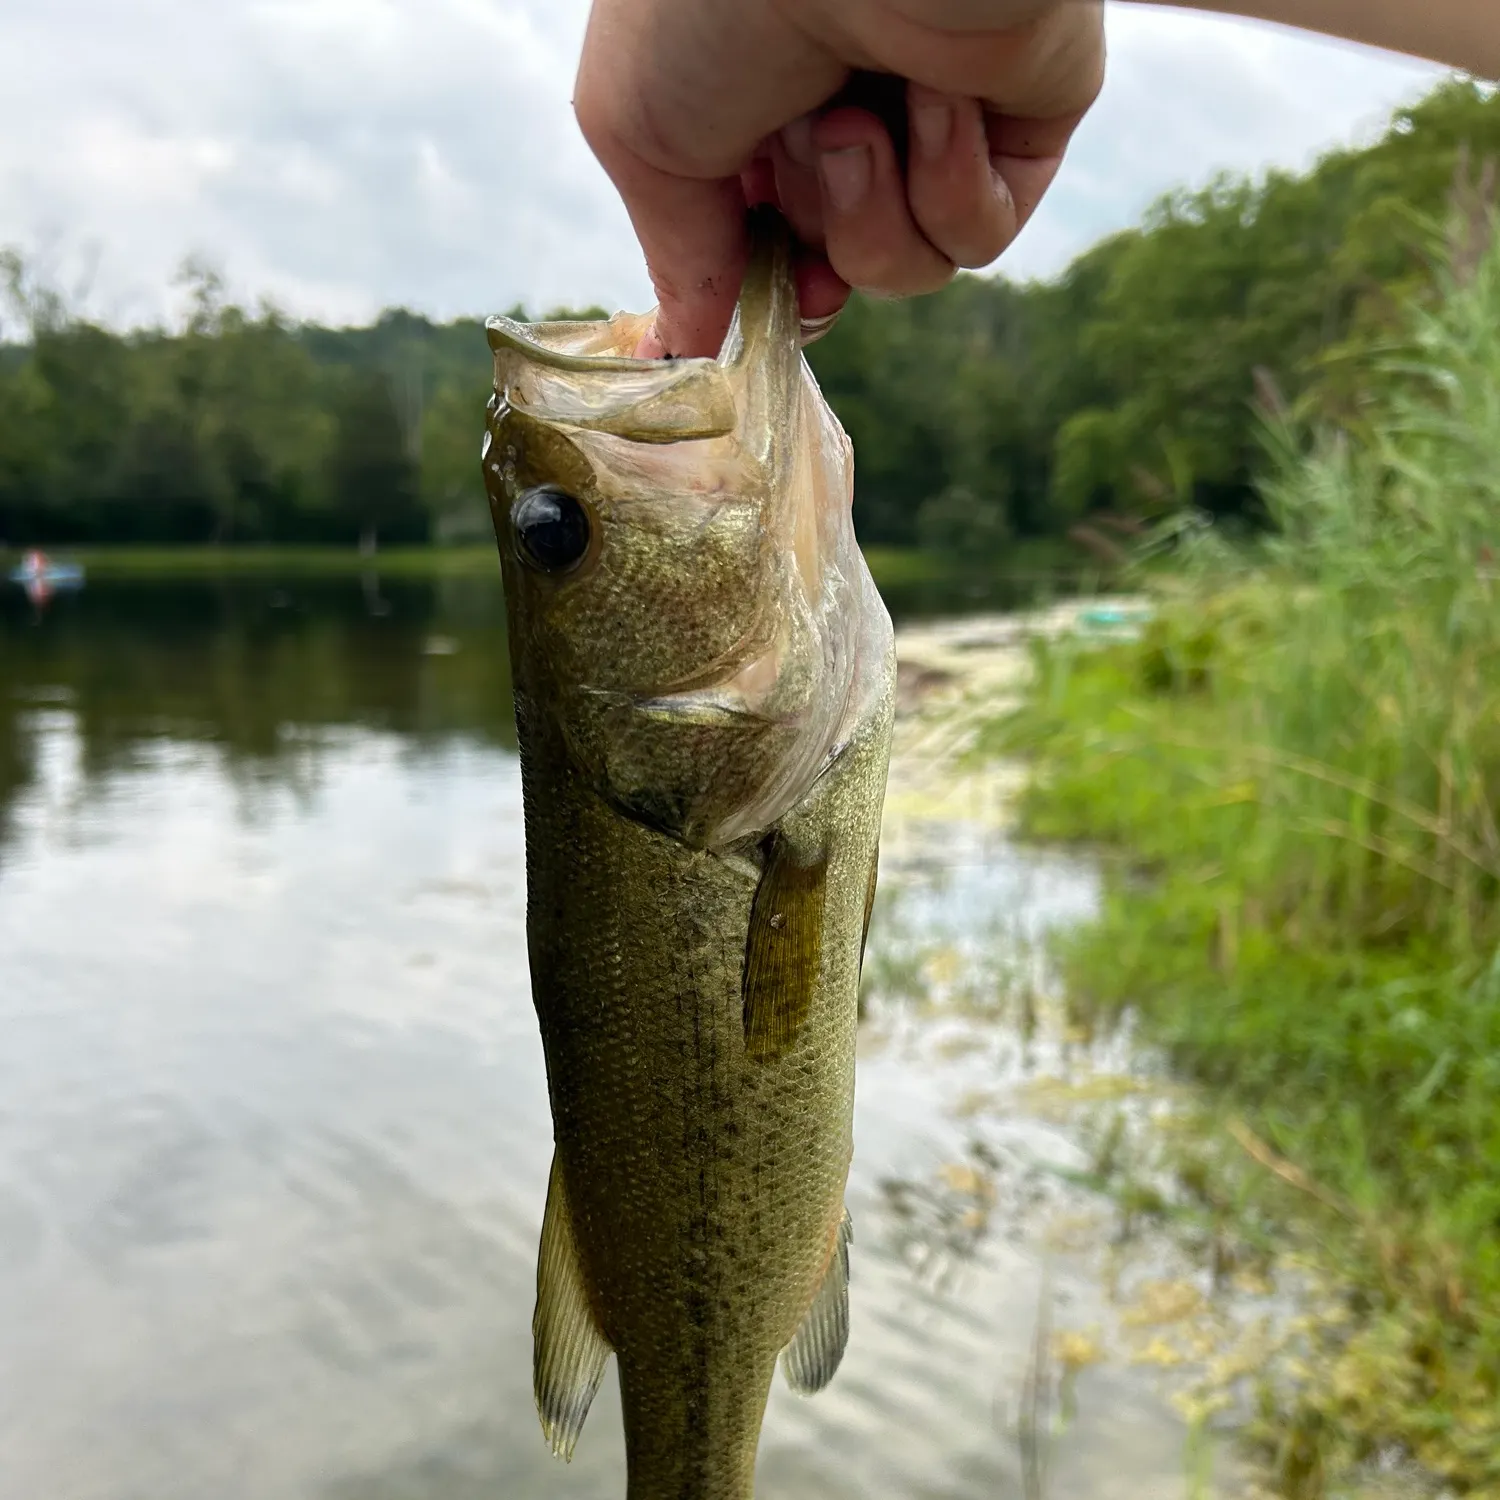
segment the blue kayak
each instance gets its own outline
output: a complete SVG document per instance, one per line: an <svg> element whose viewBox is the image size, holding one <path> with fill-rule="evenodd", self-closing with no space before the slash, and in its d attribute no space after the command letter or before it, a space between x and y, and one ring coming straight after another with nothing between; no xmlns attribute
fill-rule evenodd
<svg viewBox="0 0 1500 1500"><path fill-rule="evenodd" d="M82 586L85 576L83 568L77 564L49 561L40 566L30 563L23 563L12 568L8 576L10 582L24 586L44 586L51 589L64 589Z"/></svg>
<svg viewBox="0 0 1500 1500"><path fill-rule="evenodd" d="M1137 627L1146 623L1152 618L1153 612L1150 606L1136 607L1101 606L1081 611L1079 621L1087 627L1105 629Z"/></svg>

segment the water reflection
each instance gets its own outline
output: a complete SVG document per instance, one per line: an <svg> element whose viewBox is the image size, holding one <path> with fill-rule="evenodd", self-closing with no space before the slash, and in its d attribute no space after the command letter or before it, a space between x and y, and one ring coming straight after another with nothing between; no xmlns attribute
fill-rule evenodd
<svg viewBox="0 0 1500 1500"><path fill-rule="evenodd" d="M0 589L0 840L14 799L38 776L40 748L55 710L67 711L86 784L137 765L153 745L192 743L212 747L226 775L238 782L303 786L316 777L329 736L354 728L393 731L418 755L456 737L499 748L514 746L503 602L497 582L483 578L377 581L371 577L93 581L83 592L54 599L44 615L35 614L20 589Z"/></svg>
<svg viewBox="0 0 1500 1500"><path fill-rule="evenodd" d="M0 1478L2 1500L264 1500L618 1500L623 1493L619 1401L607 1380L571 1467L549 1459L529 1394L534 1257L550 1147L543 1063L524 970L524 852L498 591L483 582L381 583L382 613L356 580L114 585L56 602L39 625L7 606L0 646L7 838L0 874ZM1077 1373L1067 1430L1050 1429L1066 1372L1038 1370L1038 1316L1073 1337L1110 1315L1091 1257L1107 1235L1097 1211L1075 1254L1047 1239L1078 1196L1050 1166L1078 1166L1084 1150L1066 1125L1020 1106L1018 1086L1040 1069L1066 1075L1079 1045L1049 1029L1035 936L1093 906L1090 867L945 827L891 859L871 944L853 1175L855 1332L831 1389L807 1402L777 1384L763 1440L760 1500L1029 1498L1043 1473L1051 1500L1165 1500L1185 1493L1182 1428L1149 1376L1118 1362Z"/></svg>
<svg viewBox="0 0 1500 1500"><path fill-rule="evenodd" d="M354 576L91 579L81 592L59 593L38 610L20 587L0 585L0 847L13 801L38 775L38 747L51 710L67 710L87 784L134 765L151 745L174 741L213 746L226 774L238 782L303 786L316 777L328 736L351 728L390 730L419 754L455 737L494 747L514 748L503 602L497 575L393 579L370 572ZM1079 580L999 577L913 581L890 588L886 600L898 620L959 608L1014 607L1076 586Z"/></svg>

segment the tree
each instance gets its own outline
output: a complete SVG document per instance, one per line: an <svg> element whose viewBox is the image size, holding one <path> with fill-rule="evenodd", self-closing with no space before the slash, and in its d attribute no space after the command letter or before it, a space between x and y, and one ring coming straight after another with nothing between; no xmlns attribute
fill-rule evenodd
<svg viewBox="0 0 1500 1500"><path fill-rule="evenodd" d="M962 566L985 566L1001 557L1012 535L1003 501L991 496L981 497L965 486L953 485L928 498L918 509L916 519L917 536L923 549Z"/></svg>
<svg viewBox="0 0 1500 1500"><path fill-rule="evenodd" d="M365 371L345 376L335 399L333 440L329 461L330 495L335 513L351 522L362 552L374 553L381 533L404 540L425 540L426 527L419 503L419 475L402 434L389 383L378 371Z"/></svg>

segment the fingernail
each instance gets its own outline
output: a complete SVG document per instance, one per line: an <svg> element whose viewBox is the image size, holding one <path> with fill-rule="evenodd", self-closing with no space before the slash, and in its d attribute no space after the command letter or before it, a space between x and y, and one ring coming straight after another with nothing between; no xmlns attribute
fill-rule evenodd
<svg viewBox="0 0 1500 1500"><path fill-rule="evenodd" d="M820 157L819 165L825 191L834 208L839 212L848 213L857 208L869 189L872 173L872 159L870 149L864 145L826 153Z"/></svg>
<svg viewBox="0 0 1500 1500"><path fill-rule="evenodd" d="M997 199L1003 207L1010 208L1014 207L1012 192L1007 181L999 167L992 161L991 170L992 188Z"/></svg>
<svg viewBox="0 0 1500 1500"><path fill-rule="evenodd" d="M781 132L782 144L788 156L799 165L810 167L814 165L816 155L813 143L813 120L811 115L804 115L784 127Z"/></svg>
<svg viewBox="0 0 1500 1500"><path fill-rule="evenodd" d="M946 150L952 131L953 107L945 102L919 105L911 110L911 125L921 154L928 159L940 158Z"/></svg>
<svg viewBox="0 0 1500 1500"><path fill-rule="evenodd" d="M841 310L813 319L803 317L800 321L800 329L801 341L804 346L813 343L823 336L834 326L840 315Z"/></svg>

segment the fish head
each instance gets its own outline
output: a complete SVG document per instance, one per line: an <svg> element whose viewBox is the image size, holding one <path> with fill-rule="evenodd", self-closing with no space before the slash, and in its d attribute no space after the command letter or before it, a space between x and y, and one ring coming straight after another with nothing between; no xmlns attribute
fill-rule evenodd
<svg viewBox="0 0 1500 1500"><path fill-rule="evenodd" d="M761 217L735 320L717 359L641 360L630 354L652 317L623 315L601 322L523 324L497 317L487 325L496 368L482 463L505 580L518 724L524 742L544 743L619 812L697 847L719 847L768 827L803 795L834 753L852 689L861 614L871 603L851 524L852 450L802 358L788 235L779 218Z"/></svg>

